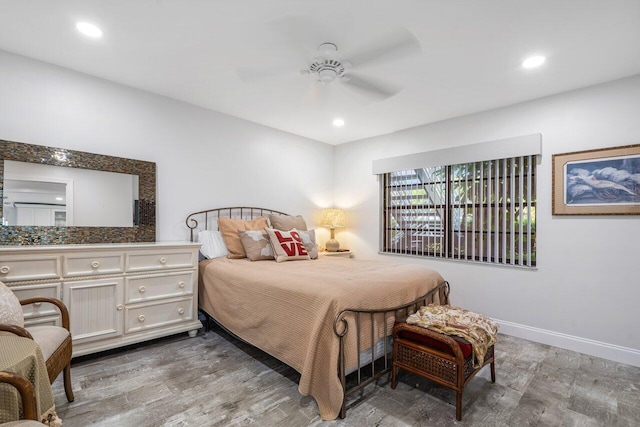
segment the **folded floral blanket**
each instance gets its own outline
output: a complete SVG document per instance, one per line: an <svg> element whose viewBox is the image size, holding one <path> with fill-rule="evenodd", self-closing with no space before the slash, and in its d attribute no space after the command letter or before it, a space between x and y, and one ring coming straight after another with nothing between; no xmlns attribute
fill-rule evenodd
<svg viewBox="0 0 640 427"><path fill-rule="evenodd" d="M41 419L41 423L44 425L51 427L61 427L62 425L62 421L57 415L55 411L55 406L51 408L42 415Z"/></svg>
<svg viewBox="0 0 640 427"><path fill-rule="evenodd" d="M453 307L429 304L420 308L417 312L408 317L407 323L419 326L437 332L445 334L458 336L468 341L472 346L474 362L475 367L482 366L488 348L496 342L496 337L498 329L498 325L491 319L481 314L457 307Z"/></svg>

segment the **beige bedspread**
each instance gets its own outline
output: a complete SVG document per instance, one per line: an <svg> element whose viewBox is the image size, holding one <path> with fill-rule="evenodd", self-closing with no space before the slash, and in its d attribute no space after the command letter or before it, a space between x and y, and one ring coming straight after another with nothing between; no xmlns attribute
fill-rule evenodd
<svg viewBox="0 0 640 427"><path fill-rule="evenodd" d="M385 309L411 302L434 288L444 280L438 273L423 266L348 259L339 257L321 257L317 260L278 263L269 261L252 262L245 259L220 258L200 262L199 306L233 333L292 367L301 374L299 393L315 397L322 418L326 420L335 419L339 414L343 398L343 391L337 374L339 342L333 331L334 318L343 308Z"/></svg>

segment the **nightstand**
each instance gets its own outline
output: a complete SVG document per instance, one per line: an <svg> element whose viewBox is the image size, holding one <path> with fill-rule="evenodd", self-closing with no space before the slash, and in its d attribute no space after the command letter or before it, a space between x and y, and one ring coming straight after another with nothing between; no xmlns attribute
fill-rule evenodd
<svg viewBox="0 0 640 427"><path fill-rule="evenodd" d="M329 252L325 251L319 252L320 257L321 256L334 256L338 257L351 258L353 254L353 252L349 250L345 251L335 252Z"/></svg>

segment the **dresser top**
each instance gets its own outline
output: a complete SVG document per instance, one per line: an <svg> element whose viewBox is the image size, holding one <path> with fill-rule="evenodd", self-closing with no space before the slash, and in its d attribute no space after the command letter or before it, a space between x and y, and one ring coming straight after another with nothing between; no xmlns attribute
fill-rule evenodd
<svg viewBox="0 0 640 427"><path fill-rule="evenodd" d="M76 250L81 251L107 250L146 249L186 248L184 247L200 248L200 243L187 242L182 241L172 242L144 242L122 243L108 243L86 244L41 245L0 245L0 254L3 252L13 252L17 251L22 252L51 251L72 251Z"/></svg>

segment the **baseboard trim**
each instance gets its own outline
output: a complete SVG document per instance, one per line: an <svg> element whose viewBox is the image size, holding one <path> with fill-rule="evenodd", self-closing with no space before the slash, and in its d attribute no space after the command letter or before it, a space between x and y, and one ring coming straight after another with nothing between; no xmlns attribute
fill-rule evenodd
<svg viewBox="0 0 640 427"><path fill-rule="evenodd" d="M493 319L500 325L499 332L505 334L565 349L638 367L640 367L640 350L620 346L588 339L528 326L501 320Z"/></svg>

